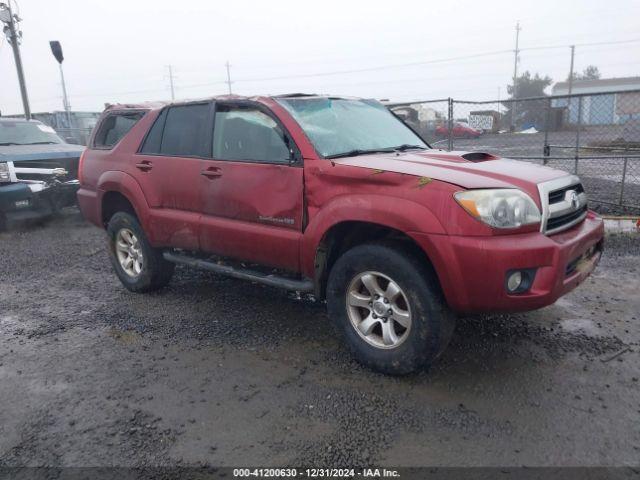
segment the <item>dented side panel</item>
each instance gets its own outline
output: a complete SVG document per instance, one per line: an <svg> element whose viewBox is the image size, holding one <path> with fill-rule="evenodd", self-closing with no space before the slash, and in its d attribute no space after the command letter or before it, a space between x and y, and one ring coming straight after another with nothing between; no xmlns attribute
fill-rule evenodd
<svg viewBox="0 0 640 480"><path fill-rule="evenodd" d="M304 234L301 258L303 273L308 276L312 276L315 266L315 257L316 251L324 236L333 226L346 221L358 221L379 224L404 232L423 231L438 234L446 234L446 229L439 220L448 211L451 195L457 190L454 186L428 178L380 170L341 165L325 160L317 160L307 159L305 163L305 192L307 204L308 224Z"/></svg>
<svg viewBox="0 0 640 480"><path fill-rule="evenodd" d="M200 243L203 250L294 271L299 271L298 255L303 219L303 168L294 166L260 163L208 160L203 160L203 171L214 171L216 176L200 176L199 187L202 197L202 227L200 235Z"/></svg>

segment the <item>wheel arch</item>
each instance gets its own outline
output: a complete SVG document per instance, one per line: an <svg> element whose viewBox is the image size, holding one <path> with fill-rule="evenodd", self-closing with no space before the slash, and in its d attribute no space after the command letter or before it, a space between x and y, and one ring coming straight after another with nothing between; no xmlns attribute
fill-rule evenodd
<svg viewBox="0 0 640 480"><path fill-rule="evenodd" d="M444 227L432 211L425 206L409 199L373 194L341 195L324 204L313 216L304 233L301 251L301 269L304 276L315 279L316 294L323 298L326 285L326 276L332 263L327 261L329 254L326 247L335 242L334 238L343 238L347 232L356 229L351 238L364 239L362 232L373 234L370 240L379 240L390 238L404 242L419 254L424 255L431 265L429 258L430 252L425 251L412 237L410 232L421 232L439 234L446 234ZM354 247L357 242L349 244Z"/></svg>
<svg viewBox="0 0 640 480"><path fill-rule="evenodd" d="M313 276L315 288L315 294L318 299L325 299L328 276L335 262L347 251L359 245L377 242L399 247L424 264L425 268L438 280L438 287L440 288L437 273L428 253L407 233L387 225L377 223L353 220L345 220L332 225L323 235L315 251Z"/></svg>
<svg viewBox="0 0 640 480"><path fill-rule="evenodd" d="M111 190L104 193L101 200L101 223L106 227L114 214L120 212L125 212L131 214L139 220L138 216L132 203L125 195L118 191Z"/></svg>
<svg viewBox="0 0 640 480"><path fill-rule="evenodd" d="M149 208L141 188L137 181L131 176L123 172L115 171L108 171L101 175L98 182L99 202L100 209L99 213L99 217L102 223L105 227L112 215L119 211L124 211L135 216L141 224L148 236L151 232L149 228Z"/></svg>

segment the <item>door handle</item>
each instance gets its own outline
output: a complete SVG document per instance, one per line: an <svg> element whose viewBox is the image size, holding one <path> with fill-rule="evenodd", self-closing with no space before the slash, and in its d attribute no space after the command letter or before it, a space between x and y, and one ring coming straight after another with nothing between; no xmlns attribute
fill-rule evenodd
<svg viewBox="0 0 640 480"><path fill-rule="evenodd" d="M217 178L222 176L222 171L220 168L212 167L205 170L201 171L201 175L202 175L209 178Z"/></svg>
<svg viewBox="0 0 640 480"><path fill-rule="evenodd" d="M153 167L152 163L148 161L144 161L140 163L138 163L134 166L142 171L148 171L152 169Z"/></svg>

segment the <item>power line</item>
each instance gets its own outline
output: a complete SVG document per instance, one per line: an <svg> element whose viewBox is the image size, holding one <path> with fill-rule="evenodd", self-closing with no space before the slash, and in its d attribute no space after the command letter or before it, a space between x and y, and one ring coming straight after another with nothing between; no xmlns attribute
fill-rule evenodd
<svg viewBox="0 0 640 480"><path fill-rule="evenodd" d="M501 50L462 56L422 61L418 61L405 63L391 64L355 69L330 71L307 74L301 74L285 76L279 76L259 78L251 78L236 80L239 82L279 80L284 79L297 78L316 77L368 72L424 65L438 63L490 56L512 52L510 50Z"/></svg>
<svg viewBox="0 0 640 480"><path fill-rule="evenodd" d="M620 44L635 43L640 42L640 38L633 39L616 41L597 42L579 43L572 44L575 46L586 47L592 46L607 45L615 45ZM571 45L552 45L548 46L528 47L519 49L522 51L538 50L551 49L559 49L564 48L571 47Z"/></svg>
<svg viewBox="0 0 640 480"><path fill-rule="evenodd" d="M500 51L485 52L476 54L454 57L404 63L382 65L357 69L341 70L303 74L298 74L267 77L259 77L239 79L235 80L231 83L246 82L268 81L290 79L319 77L368 72L407 67L439 63L490 56L512 52L512 50L498 50ZM189 85L181 86L181 88L193 88L210 86L229 82L228 81L218 81Z"/></svg>
<svg viewBox="0 0 640 480"><path fill-rule="evenodd" d="M447 62L492 56L514 52L511 50L496 50L498 51L483 52L475 54L421 61L382 65L355 69L338 70L305 74L281 75L277 76L245 78L236 79L233 83L246 82L257 82L319 77L369 72L393 69ZM605 42L595 42L575 44L577 46L584 46L609 45L640 42L640 38L636 39ZM182 86L181 88L194 88L203 87L228 83L227 81L220 80L216 81ZM558 45L554 46L549 46L518 48L518 52L534 50L551 49L567 48L568 45ZM519 31L522 28L518 25Z"/></svg>
<svg viewBox="0 0 640 480"><path fill-rule="evenodd" d="M281 80L322 77L371 72L425 65L458 61L514 53L514 49L483 52L473 54L419 61L380 65L362 68L337 70L304 74L282 75L266 77L253 77L236 79L231 82L230 71L228 71L227 79L195 84L180 85L180 89L188 89L226 84L231 92L231 83L243 82L248 83ZM90 93L75 95L77 97L93 97L143 94L166 91L162 89L143 89L130 91L102 93ZM626 44L640 42L640 38L633 39L598 42L576 43L575 46L588 47L592 46ZM517 45L517 52L538 50L567 48L569 45L545 45L547 46L527 47L521 48ZM230 69L231 65L227 62L224 66ZM176 78L171 70L170 77Z"/></svg>

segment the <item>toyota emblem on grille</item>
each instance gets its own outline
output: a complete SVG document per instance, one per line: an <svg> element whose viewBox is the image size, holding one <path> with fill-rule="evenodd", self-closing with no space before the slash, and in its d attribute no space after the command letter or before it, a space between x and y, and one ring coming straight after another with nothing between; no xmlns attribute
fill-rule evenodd
<svg viewBox="0 0 640 480"><path fill-rule="evenodd" d="M578 209L579 205L579 198L577 192L574 190L568 190L566 194L566 199L574 210Z"/></svg>

